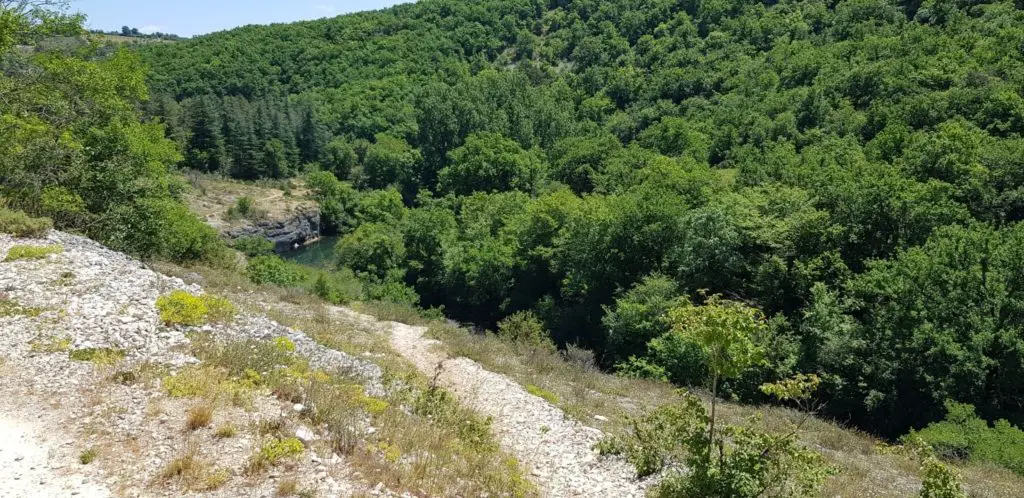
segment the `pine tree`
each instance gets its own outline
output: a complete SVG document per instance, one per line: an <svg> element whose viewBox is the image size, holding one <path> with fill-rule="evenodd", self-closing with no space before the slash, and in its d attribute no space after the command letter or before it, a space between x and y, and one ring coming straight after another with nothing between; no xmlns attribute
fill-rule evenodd
<svg viewBox="0 0 1024 498"><path fill-rule="evenodd" d="M301 111L299 124L296 134L296 140L299 151L299 157L301 164L307 164L315 162L322 156L324 149L323 131L316 121L315 111L311 105L306 105Z"/></svg>
<svg viewBox="0 0 1024 498"><path fill-rule="evenodd" d="M214 172L219 171L225 167L227 162L223 136L220 122L219 101L212 97L202 97L191 102L190 108L191 128L192 132L189 141L187 165L192 168L208 172Z"/></svg>

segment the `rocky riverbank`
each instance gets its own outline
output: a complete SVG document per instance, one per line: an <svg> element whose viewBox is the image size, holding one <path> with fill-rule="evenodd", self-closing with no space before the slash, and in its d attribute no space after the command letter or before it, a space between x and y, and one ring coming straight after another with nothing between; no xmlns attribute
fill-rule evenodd
<svg viewBox="0 0 1024 498"><path fill-rule="evenodd" d="M318 239L321 232L321 224L319 208L315 206L303 206L283 215L283 217L257 220L245 220L241 226L232 226L220 227L222 235L231 242L246 237L261 237L270 241L274 244L276 252L281 253L296 249Z"/></svg>

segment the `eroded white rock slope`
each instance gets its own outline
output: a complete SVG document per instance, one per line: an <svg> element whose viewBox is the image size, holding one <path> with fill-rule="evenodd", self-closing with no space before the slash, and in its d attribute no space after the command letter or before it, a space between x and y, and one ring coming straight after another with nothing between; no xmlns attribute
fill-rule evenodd
<svg viewBox="0 0 1024 498"><path fill-rule="evenodd" d="M203 495L216 496L274 496L275 475L255 481L244 477L244 465L261 441L242 430L236 438L216 438L212 428L227 422L242 428L261 420L293 416L292 409L268 395L258 396L249 410L219 406L210 427L190 433L183 429L186 411L200 400L170 398L152 383L112 381L112 370L69 358L68 350L111 348L123 351L127 359L117 367L137 370L150 363L173 371L198 360L188 355L188 340L183 331L161 325L155 303L157 297L177 288L200 294L203 289L151 271L133 258L108 250L88 239L54 231L43 239L25 240L0 234L0 497L135 496L181 496L182 489L160 483L163 467L195 445L201 458L232 476L227 484ZM379 366L321 346L298 331L280 325L263 316L242 314L232 324L205 328L208 333L227 339L267 339L288 336L313 364L362 376L371 390L380 390ZM350 496L358 490L350 481L345 463L321 461L311 454L295 466L302 488L315 490L319 496ZM2 262L15 244L39 246L61 245L64 251L42 259ZM95 463L80 464L79 455L91 448L99 453Z"/></svg>

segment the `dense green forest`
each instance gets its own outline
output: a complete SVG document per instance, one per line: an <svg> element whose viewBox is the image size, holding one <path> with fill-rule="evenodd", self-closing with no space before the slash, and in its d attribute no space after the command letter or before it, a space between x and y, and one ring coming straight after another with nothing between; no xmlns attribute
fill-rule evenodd
<svg viewBox="0 0 1024 498"><path fill-rule="evenodd" d="M706 380L700 351L671 330L664 313L681 302L719 294L757 306L767 318L769 360L724 388L739 399L759 400L758 384L799 372L817 372L826 413L890 437L944 418L946 401L971 404L983 418L1024 422L1024 228L1024 10L1012 1L738 0L426 0L381 11L295 24L243 28L178 43L142 47L153 97L144 110L164 122L168 137L184 148L184 166L241 178L282 177L321 171L308 177L331 227L343 235L336 259L384 296L442 309L453 318L489 327L510 314L527 310L540 318L558 342L594 348L607 367L695 386Z"/></svg>

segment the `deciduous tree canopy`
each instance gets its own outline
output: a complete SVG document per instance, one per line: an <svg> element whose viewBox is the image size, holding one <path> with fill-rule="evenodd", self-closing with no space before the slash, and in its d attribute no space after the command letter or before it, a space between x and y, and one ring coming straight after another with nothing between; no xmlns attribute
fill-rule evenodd
<svg viewBox="0 0 1024 498"><path fill-rule="evenodd" d="M415 288L425 306L443 306L451 316L489 326L516 312L532 311L560 343L577 343L599 350L605 366L703 384L700 353L673 332L663 313L682 302L703 306L701 295L714 295L758 309L767 319L754 335L768 362L722 384L722 389L748 399L762 399L756 385L798 372L817 373L830 414L888 436L941 419L946 398L975 405L980 416L1024 424L1024 394L1016 383L1024 369L1019 222L1024 215L1024 13L1014 1L910 2L891 0L654 0L423 0L389 9L296 24L241 28L178 43L141 46L141 57L151 68L149 113L164 120L168 137L185 147L185 165L247 178L286 175L316 163L358 189L319 174L316 186L325 215L345 235L338 259L367 278ZM128 124L100 108L86 140L160 132L156 125ZM136 167L172 161L173 152L158 148ZM108 91L142 91L136 78L118 78ZM80 189L108 189L108 185L83 174ZM103 63L135 68L128 56L116 56Z"/></svg>

